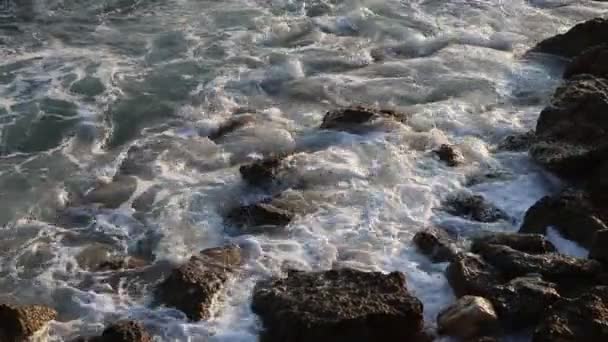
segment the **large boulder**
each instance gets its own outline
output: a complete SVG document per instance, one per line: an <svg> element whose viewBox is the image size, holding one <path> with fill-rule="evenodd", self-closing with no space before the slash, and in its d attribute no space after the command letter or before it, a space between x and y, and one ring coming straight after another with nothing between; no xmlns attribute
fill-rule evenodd
<svg viewBox="0 0 608 342"><path fill-rule="evenodd" d="M489 297L493 294L493 290L496 286L500 285L506 281L502 274L494 267L483 260L480 256L470 253L465 253L460 255L446 268L446 277L456 296L461 297L465 295L469 295L485 297Z"/></svg>
<svg viewBox="0 0 608 342"><path fill-rule="evenodd" d="M502 220L508 220L509 218L505 212L486 200L483 196L473 194L466 192L458 192L449 195L443 202L443 209L450 214L463 217L474 221L490 223Z"/></svg>
<svg viewBox="0 0 608 342"><path fill-rule="evenodd" d="M321 272L303 272L291 271L286 278L275 278L258 283L254 290L252 306L253 311L261 317L264 327L261 340L265 342L302 342L313 341L320 342L419 341L424 338L421 334L423 326L423 307L421 302L407 291L405 276L399 272L384 274L376 272L365 272L349 269L340 269Z"/></svg>
<svg viewBox="0 0 608 342"><path fill-rule="evenodd" d="M406 115L390 110L379 110L360 106L331 111L326 113L320 126L321 129L326 129L359 132L363 125L369 124L376 120L386 118L400 122L406 122Z"/></svg>
<svg viewBox="0 0 608 342"><path fill-rule="evenodd" d="M608 42L608 19L601 18L597 18L576 25L566 33L555 36L545 40L536 45L532 51L546 53L569 58L575 57L584 51L594 46Z"/></svg>
<svg viewBox="0 0 608 342"><path fill-rule="evenodd" d="M544 316L542 321L539 326L534 330L532 342L574 342L578 341L591 342L601 342L608 341L608 287L601 286L593 288L588 291L578 298L572 299L562 299L553 304L548 313Z"/></svg>
<svg viewBox="0 0 608 342"><path fill-rule="evenodd" d="M546 234L548 227L552 227L558 230L561 234L567 238L575 241L588 248L592 246L596 232L608 228L600 217L598 212L587 194L577 190L567 189L556 195L552 196L547 196L541 199L531 207L527 211L519 231L523 233Z"/></svg>
<svg viewBox="0 0 608 342"><path fill-rule="evenodd" d="M486 245L502 245L507 246L519 251L534 254L540 254L552 252L555 252L556 250L552 243L546 239L542 234L528 234L506 233L496 232L498 233L490 233L479 236L472 239L471 252L478 253Z"/></svg>
<svg viewBox="0 0 608 342"><path fill-rule="evenodd" d="M241 261L241 249L236 246L226 246L203 250L200 254L192 256L189 261L174 270L155 290L155 297L158 302L170 307L174 307L184 312L190 320L195 321L206 319L210 316L210 310L213 300L233 274L237 271Z"/></svg>
<svg viewBox="0 0 608 342"><path fill-rule="evenodd" d="M13 342L25 341L41 333L46 328L48 323L57 317L57 312L49 307L37 305L29 305L18 307L4 304L0 304L0 341Z"/></svg>
<svg viewBox="0 0 608 342"><path fill-rule="evenodd" d="M564 78L570 78L577 75L586 74L590 74L602 78L608 78L608 66L606 62L608 59L608 44L603 44L601 45L595 46L585 51L573 59L567 67L564 73Z"/></svg>
<svg viewBox="0 0 608 342"><path fill-rule="evenodd" d="M499 325L497 315L491 302L482 297L470 296L463 296L450 306L444 309L438 314L437 323L439 333L464 339L467 339L494 333L497 329Z"/></svg>
<svg viewBox="0 0 608 342"><path fill-rule="evenodd" d="M447 232L441 229L435 228L430 228L418 232L414 235L413 240L419 251L429 257L434 262L445 262L454 260L458 253L454 242Z"/></svg>
<svg viewBox="0 0 608 342"><path fill-rule="evenodd" d="M551 105L545 108L540 114L536 128L537 140L530 149L530 155L539 163L551 171L562 177L578 179L587 178L608 156L608 81L589 75L581 75L572 78L556 90Z"/></svg>

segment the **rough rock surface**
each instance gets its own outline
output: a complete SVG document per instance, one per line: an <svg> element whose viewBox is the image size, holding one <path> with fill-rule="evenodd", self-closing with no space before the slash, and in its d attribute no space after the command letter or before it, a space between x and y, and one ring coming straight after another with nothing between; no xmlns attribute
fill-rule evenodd
<svg viewBox="0 0 608 342"><path fill-rule="evenodd" d="M529 208L525 215L524 220L520 229L520 233L527 233L546 234L547 228L552 227L556 229L564 236L569 239L573 240L586 247L591 247L596 232L600 230L608 228L605 223L601 220L596 209L587 195L583 192L577 190L567 189L554 196L546 196Z"/></svg>
<svg viewBox="0 0 608 342"><path fill-rule="evenodd" d="M569 58L575 57L584 51L594 46L608 42L608 19L597 18L579 24L575 26L567 32L547 39L541 42L533 48L532 52L539 52L557 55Z"/></svg>
<svg viewBox="0 0 608 342"><path fill-rule="evenodd" d="M585 51L573 59L567 67L564 73L564 78L570 78L577 75L588 74L603 78L608 78L608 66L606 62L608 59L608 44L603 44L601 45L595 46Z"/></svg>
<svg viewBox="0 0 608 342"><path fill-rule="evenodd" d="M371 272L365 272L349 269L340 269L321 272L303 272L291 271L286 278L259 282L254 289L252 308L261 318L265 328L261 341L268 342L297 342L314 341L319 342L420 341L423 324L423 307L420 301L408 293L404 274L397 272L386 274Z"/></svg>
<svg viewBox="0 0 608 342"><path fill-rule="evenodd" d="M100 336L92 337L82 337L75 340L72 342L151 342L152 338L140 322L127 320L117 322L107 327Z"/></svg>
<svg viewBox="0 0 608 342"><path fill-rule="evenodd" d="M379 118L390 118L404 123L407 117L403 114L390 110L380 110L359 106L327 112L320 127L322 129L344 130L346 131L357 130L359 126L370 122Z"/></svg>
<svg viewBox="0 0 608 342"><path fill-rule="evenodd" d="M464 192L460 192L448 196L444 202L444 210L453 215L459 216L479 222L495 222L499 220L507 220L508 216L504 212L487 201L483 196L471 194Z"/></svg>
<svg viewBox="0 0 608 342"><path fill-rule="evenodd" d="M491 302L482 297L472 296L463 296L450 306L441 311L438 315L437 322L439 333L464 339L471 338L482 335L494 333L498 326L498 318Z"/></svg>
<svg viewBox="0 0 608 342"><path fill-rule="evenodd" d="M529 131L524 133L518 134L510 135L504 138L498 145L498 149L504 151L511 151L516 152L528 150L533 143L536 139L535 131Z"/></svg>
<svg viewBox="0 0 608 342"><path fill-rule="evenodd" d="M57 317L57 312L49 307L37 305L29 305L18 307L4 304L0 304L0 336L0 341L12 342L25 341L34 335L46 326L49 322Z"/></svg>
<svg viewBox="0 0 608 342"><path fill-rule="evenodd" d="M457 250L451 237L444 230L436 228L430 228L417 232L413 238L413 242L421 253L426 255L434 262L445 262L454 260L457 255Z"/></svg>
<svg viewBox="0 0 608 342"><path fill-rule="evenodd" d="M581 75L572 78L556 90L551 104L542 111L539 117L536 128L537 140L530 149L530 155L539 163L551 171L562 177L579 179L588 177L608 156L608 81L589 75Z"/></svg>
<svg viewBox="0 0 608 342"><path fill-rule="evenodd" d="M238 207L230 211L227 215L228 220L240 227L244 231L254 231L258 229L264 229L270 227L283 227L290 223L294 217L294 213L288 209L284 209L280 207L272 201L263 201L254 204Z"/></svg>
<svg viewBox="0 0 608 342"><path fill-rule="evenodd" d="M506 233L491 233L485 235L479 236L472 239L471 252L478 253L486 245L494 244L495 245L502 245L510 247L516 250L532 254L540 254L552 252L555 252L556 250L552 243L546 239L542 234L528 234Z"/></svg>
<svg viewBox="0 0 608 342"><path fill-rule="evenodd" d="M200 254L191 257L189 261L177 268L156 288L155 295L157 301L168 306L176 308L184 312L189 319L196 321L210 317L210 308L214 297L221 290L232 274L234 274L241 263L241 252L238 246L225 246L203 250Z"/></svg>
<svg viewBox="0 0 608 342"><path fill-rule="evenodd" d="M250 164L241 166L239 169L241 176L245 181L251 185L258 186L262 186L267 185L274 181L281 164L282 157L272 157L257 161Z"/></svg>
<svg viewBox="0 0 608 342"><path fill-rule="evenodd" d="M446 144L442 144L441 146L433 151L438 157L442 161L447 165L451 167L455 167L462 164L464 161L464 157L462 154L455 146Z"/></svg>
<svg viewBox="0 0 608 342"><path fill-rule="evenodd" d="M572 299L563 299L555 303L544 318L539 326L535 329L532 342L573 342L577 341L594 342L601 342L608 341L608 287L601 286L591 289L578 298Z"/></svg>
<svg viewBox="0 0 608 342"><path fill-rule="evenodd" d="M493 294L493 289L504 282L504 278L497 269L485 261L478 255L470 253L465 253L460 255L446 268L446 278L457 296L460 297L466 295L489 297Z"/></svg>
<svg viewBox="0 0 608 342"><path fill-rule="evenodd" d="M106 208L118 208L120 205L128 200L137 188L137 180L135 177L118 175L110 183L104 184L97 187L84 195L83 200L84 203L100 204L102 206Z"/></svg>

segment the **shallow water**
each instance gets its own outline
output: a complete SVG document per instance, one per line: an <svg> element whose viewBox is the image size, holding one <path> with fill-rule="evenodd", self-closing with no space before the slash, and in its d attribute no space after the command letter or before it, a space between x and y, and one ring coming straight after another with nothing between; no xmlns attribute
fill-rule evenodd
<svg viewBox="0 0 608 342"><path fill-rule="evenodd" d="M220 341L255 341L261 325L249 308L251 290L257 279L280 274L287 267L315 270L344 266L387 272L397 270L406 273L409 289L424 302L427 323L431 329L437 312L454 299L442 273L446 264L432 264L417 252L410 242L415 231L436 224L464 237L478 230L516 231L526 209L540 197L555 190L559 183L534 165L525 153L501 152L496 147L504 136L533 129L539 112L560 80L562 62L547 56L521 57L536 41L567 29L575 23L604 13L608 5L592 1L404 0L305 1L301 0L104 0L3 1L0 6L0 110L0 300L19 303L46 303L60 311L59 321L51 325L51 340L58 341L101 330L105 322L124 317L139 319L161 340ZM228 242L239 243L250 255L242 273L228 287L209 322L187 323L180 311L151 306L150 287L164 275L170 263L180 262L196 251ZM284 196L302 210L282 234L237 235L221 215L234 206L269 194L243 185L237 166L270 153L298 151L284 177L288 188ZM137 212L131 208L133 199L116 209L73 208L70 193L89 190L97 181L112 178L131 144L163 147L150 173L139 177L137 195L154 186L161 189L154 204ZM409 113L407 124L391 123L365 135L317 130L326 110L352 104L377 106ZM439 211L441 200L457 190L482 194L513 219L492 224L471 222ZM86 265L105 253L129 253L156 261L156 267L123 275L118 293L108 285L117 277L110 272L89 272ZM436 160L430 151L444 142L459 145L468 160L464 166L450 169ZM235 113L250 113L252 123L214 142L205 137ZM569 254L584 255L580 248L566 243L553 231L552 238ZM83 222L65 222L65 207L90 218Z"/></svg>

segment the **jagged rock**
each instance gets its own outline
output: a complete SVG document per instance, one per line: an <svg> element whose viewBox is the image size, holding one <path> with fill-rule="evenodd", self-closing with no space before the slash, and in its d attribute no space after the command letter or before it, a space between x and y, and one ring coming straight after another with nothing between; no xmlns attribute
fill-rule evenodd
<svg viewBox="0 0 608 342"><path fill-rule="evenodd" d="M137 188L137 180L135 177L118 175L109 183L101 185L87 193L83 197L83 201L86 205L91 203L98 204L106 208L118 208L120 205L128 200Z"/></svg>
<svg viewBox="0 0 608 342"><path fill-rule="evenodd" d="M57 312L49 307L38 305L29 305L18 307L4 304L0 304L0 341L13 342L25 341L43 331L49 322L53 320L57 317Z"/></svg>
<svg viewBox="0 0 608 342"><path fill-rule="evenodd" d="M608 228L599 216L591 201L585 193L577 190L567 189L554 196L546 196L530 207L526 213L521 227L519 233L527 233L546 234L547 228L552 227L558 230L561 234L567 238L575 241L588 248L592 246L594 237L596 232Z"/></svg>
<svg viewBox="0 0 608 342"><path fill-rule="evenodd" d="M441 311L438 315L437 322L439 333L464 339L476 337L482 335L494 333L498 327L498 318L491 302L482 297L474 296L463 296L450 306Z"/></svg>
<svg viewBox="0 0 608 342"><path fill-rule="evenodd" d="M601 286L593 288L588 291L578 298L572 299L562 299L553 304L548 313L534 332L532 342L574 342L578 341L591 342L601 342L608 341L608 287Z"/></svg>
<svg viewBox="0 0 608 342"><path fill-rule="evenodd" d="M499 143L498 148L500 150L517 152L521 151L525 151L529 149L536 139L534 130L523 133L514 135L510 135L506 137Z"/></svg>
<svg viewBox="0 0 608 342"><path fill-rule="evenodd" d="M225 246L203 250L200 254L192 256L189 261L177 268L156 288L155 297L159 303L182 310L190 320L195 321L206 319L210 316L210 309L212 301L241 263L241 252L238 246Z"/></svg>
<svg viewBox="0 0 608 342"><path fill-rule="evenodd" d="M608 44L603 44L601 45L595 46L585 51L573 59L567 67L564 73L564 78L570 78L577 75L584 74L590 74L597 77L606 78L608 77L608 65L605 64L608 59Z"/></svg>
<svg viewBox="0 0 608 342"><path fill-rule="evenodd" d="M516 250L532 254L540 254L552 252L555 252L556 250L552 243L546 239L542 234L528 234L506 233L490 233L485 235L479 236L472 239L471 252L478 253L482 249L484 245L494 244L495 245L502 245L510 247Z"/></svg>
<svg viewBox="0 0 608 342"><path fill-rule="evenodd" d="M571 58L594 46L608 42L608 19L598 18L593 19L576 25L566 33L555 36L545 40L536 45L532 51L546 53Z"/></svg>
<svg viewBox="0 0 608 342"><path fill-rule="evenodd" d="M508 218L507 214L490 203L481 195L476 195L463 192L457 193L447 197L444 202L444 210L450 214L463 217L471 220L490 223L500 220L507 220Z"/></svg>
<svg viewBox="0 0 608 342"><path fill-rule="evenodd" d="M248 115L240 115L230 119L220 125L217 130L213 132L208 136L210 140L216 141L233 132L245 126L254 121L253 117Z"/></svg>
<svg viewBox="0 0 608 342"><path fill-rule="evenodd" d="M327 112L320 127L322 129L344 130L347 131L357 130L362 125L370 122L376 119L383 118L390 118L404 123L406 119L405 115L391 110L378 110L359 106Z"/></svg>
<svg viewBox="0 0 608 342"><path fill-rule="evenodd" d="M279 207L279 204L271 201L264 201L244 206L238 207L230 211L227 215L228 220L240 227L241 231L247 231L266 230L272 227L283 227L289 224L294 217L293 211Z"/></svg>
<svg viewBox="0 0 608 342"><path fill-rule="evenodd" d="M442 144L439 148L433 151L437 155L441 161L445 162L448 166L453 167L460 165L464 162L464 157L462 154L455 146L446 144Z"/></svg>
<svg viewBox="0 0 608 342"><path fill-rule="evenodd" d="M271 183L275 178L277 172L281 164L282 157L271 157L266 159L254 162L250 164L241 166L239 169L240 174L245 181L251 185L258 186L263 186Z"/></svg>
<svg viewBox="0 0 608 342"><path fill-rule="evenodd" d="M457 255L457 250L451 237L444 230L436 228L430 228L417 232L413 238L413 241L421 253L426 255L434 262L441 262L452 261Z"/></svg>
<svg viewBox="0 0 608 342"><path fill-rule="evenodd" d="M589 75L581 75L572 78L556 90L551 105L545 108L541 113L538 120L536 130L537 140L530 149L530 155L539 163L551 171L562 177L577 179L585 179L604 161L608 159L608 81Z"/></svg>
<svg viewBox="0 0 608 342"><path fill-rule="evenodd" d="M252 306L253 311L261 317L265 329L261 341L268 342L304 342L308 341L325 342L411 341L416 342L425 338L421 336L423 325L423 307L421 302L407 292L405 276L399 272L384 274L376 272L365 272L349 269L340 269L321 272L306 272L290 271L287 278L279 279L275 278L258 283L254 290Z"/></svg>
<svg viewBox="0 0 608 342"><path fill-rule="evenodd" d="M578 282L587 279L593 279L601 272L602 268L598 262L593 260L580 259L555 253L539 254L530 254L518 251L506 246L494 245L485 245L478 251L485 261L495 267L501 273L510 279L530 274L540 274L545 279L558 283L567 283L575 278Z"/></svg>
<svg viewBox="0 0 608 342"><path fill-rule="evenodd" d="M603 229L596 232L593 239L593 243L590 249L589 254L589 258L596 260L604 264L604 265L608 265L608 229Z"/></svg>
<svg viewBox="0 0 608 342"><path fill-rule="evenodd" d="M490 297L495 287L504 283L506 279L502 275L499 270L483 260L480 256L470 253L462 253L446 268L446 277L456 296L461 297L465 295L469 295L485 297Z"/></svg>

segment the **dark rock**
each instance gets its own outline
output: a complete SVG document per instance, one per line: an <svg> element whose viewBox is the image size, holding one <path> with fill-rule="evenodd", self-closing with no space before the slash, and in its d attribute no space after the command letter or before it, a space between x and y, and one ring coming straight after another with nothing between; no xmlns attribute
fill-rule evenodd
<svg viewBox="0 0 608 342"><path fill-rule="evenodd" d="M159 303L182 310L190 320L195 321L206 319L210 316L210 309L213 299L228 280L236 271L241 262L241 249L233 245L215 248L207 249L198 254L191 257L189 261L176 269L156 288L155 297Z"/></svg>
<svg viewBox="0 0 608 342"><path fill-rule="evenodd" d="M113 324L104 330L100 338L95 342L151 342L152 338L151 337L139 322L131 321L121 321Z"/></svg>
<svg viewBox="0 0 608 342"><path fill-rule="evenodd" d="M533 48L532 52L541 52L571 58L594 46L608 42L608 19L597 18L576 25L566 33L552 37L541 42Z"/></svg>
<svg viewBox="0 0 608 342"><path fill-rule="evenodd" d="M464 339L471 338L482 335L494 333L499 328L497 315L491 302L482 297L474 296L463 296L450 306L441 311L438 315L437 322L439 333Z"/></svg>
<svg viewBox="0 0 608 342"><path fill-rule="evenodd" d="M270 183L275 180L276 173L280 167L282 158L280 157L272 157L254 162L250 164L241 166L239 169L240 174L245 181L251 185L258 186L268 185Z"/></svg>
<svg viewBox="0 0 608 342"><path fill-rule="evenodd" d="M489 234L473 238L470 252L477 253L482 249L484 245L494 244L495 245L502 245L510 247L516 250L532 254L540 254L552 252L555 252L556 250L552 243L546 239L542 234L528 234L506 233L491 233Z"/></svg>
<svg viewBox="0 0 608 342"><path fill-rule="evenodd" d="M457 255L457 250L451 237L443 229L431 228L417 232L413 238L413 241L421 253L426 255L434 262L445 262L454 260Z"/></svg>
<svg viewBox="0 0 608 342"><path fill-rule="evenodd" d="M264 229L270 227L283 227L289 224L294 217L294 213L290 210L281 208L272 201L263 201L254 204L238 207L230 211L227 215L228 220L242 229L240 230L249 230Z"/></svg>
<svg viewBox="0 0 608 342"><path fill-rule="evenodd" d="M604 265L608 265L608 229L603 229L596 232L593 239L593 243L590 249L589 254L589 258L596 260L604 264Z"/></svg>
<svg viewBox="0 0 608 342"><path fill-rule="evenodd" d="M405 122L406 118L404 114L398 113L391 110L379 110L359 106L327 112L320 127L320 129L326 129L343 130L347 131L356 130L361 125L380 118L389 118L394 119L400 122Z"/></svg>
<svg viewBox="0 0 608 342"><path fill-rule="evenodd" d="M608 158L608 81L589 75L580 75L573 78L557 89L552 100L552 104L544 109L539 116L536 129L537 140L530 149L530 155L539 163L551 171L562 177L577 179L587 178L600 164Z"/></svg>
<svg viewBox="0 0 608 342"><path fill-rule="evenodd" d="M567 283L575 279L579 281L586 279L593 279L601 272L602 268L598 262L593 260L580 259L555 253L539 254L530 254L518 251L506 246L494 245L485 245L479 252L485 261L493 266L508 278L513 278L523 276L529 274L540 274L545 279L558 283Z"/></svg>
<svg viewBox="0 0 608 342"><path fill-rule="evenodd" d="M100 271L115 271L127 269L133 269L145 267L148 264L146 260L136 257L132 257L128 256L126 257L120 256L116 256L102 262L98 265L96 269Z"/></svg>
<svg viewBox="0 0 608 342"><path fill-rule="evenodd" d="M529 149L536 139L534 130L523 133L514 135L510 135L506 137L499 143L498 148L499 150L516 152L525 151Z"/></svg>
<svg viewBox="0 0 608 342"><path fill-rule="evenodd" d="M57 317L57 312L49 307L37 305L29 305L18 307L4 304L0 304L0 336L0 340L10 342L27 341L31 337L42 330L51 321Z"/></svg>
<svg viewBox="0 0 608 342"><path fill-rule="evenodd" d="M453 167L460 165L464 162L464 157L461 152L452 145L442 144L439 148L433 151L437 155L441 161L445 162L448 166Z"/></svg>
<svg viewBox="0 0 608 342"><path fill-rule="evenodd" d="M274 279L258 283L254 290L252 306L253 311L260 316L265 328L261 341L268 342L298 342L315 341L319 342L420 341L423 324L423 307L421 302L407 291L405 278L402 273L394 272L386 275L378 272L364 272L348 269L312 273L291 271L285 279Z"/></svg>
<svg viewBox="0 0 608 342"><path fill-rule="evenodd" d="M158 193L162 188L159 186L151 186L139 196L135 198L132 204L132 208L139 212L146 212L152 209Z"/></svg>
<svg viewBox="0 0 608 342"><path fill-rule="evenodd" d="M469 253L465 253L459 255L448 267L446 271L446 277L453 290L457 297L468 295L487 297L491 297L493 293L493 288L505 282L505 280L501 273L494 267L483 260L480 256Z"/></svg>
<svg viewBox="0 0 608 342"><path fill-rule="evenodd" d="M229 134L245 126L254 121L253 117L248 115L240 115L242 116L237 116L228 120L220 125L217 130L213 132L208 136L211 140L215 141L220 139Z"/></svg>
<svg viewBox="0 0 608 342"><path fill-rule="evenodd" d="M92 203L99 204L104 207L109 208L118 208L120 205L128 200L137 188L137 179L134 177L117 175L110 183L100 185L83 196L83 202L88 204Z"/></svg>
<svg viewBox="0 0 608 342"><path fill-rule="evenodd" d="M585 51L573 59L567 67L564 73L564 78L570 78L577 75L584 74L590 74L597 77L606 78L608 77L608 66L606 62L608 59L608 44L604 44L595 46Z"/></svg>
<svg viewBox="0 0 608 342"><path fill-rule="evenodd" d="M573 299L563 299L555 303L550 309L548 313L543 319L539 326L535 329L532 342L573 342L577 341L592 342L601 342L608 341L608 287L601 286L593 288L577 298Z"/></svg>
<svg viewBox="0 0 608 342"><path fill-rule="evenodd" d="M584 192L570 189L566 189L557 195L544 197L527 210L524 220L520 229L520 233L527 233L546 234L547 228L552 227L558 230L561 234L567 238L575 241L588 248L592 246L595 233L600 230L608 228L600 218L589 198Z"/></svg>
<svg viewBox="0 0 608 342"><path fill-rule="evenodd" d="M444 202L444 210L450 214L463 217L472 220L482 222L495 222L499 220L507 220L508 218L507 214L490 203L486 201L484 197L480 195L475 195L463 192L449 195Z"/></svg>

